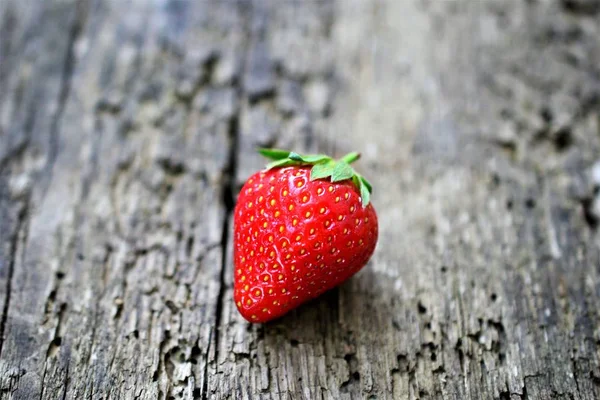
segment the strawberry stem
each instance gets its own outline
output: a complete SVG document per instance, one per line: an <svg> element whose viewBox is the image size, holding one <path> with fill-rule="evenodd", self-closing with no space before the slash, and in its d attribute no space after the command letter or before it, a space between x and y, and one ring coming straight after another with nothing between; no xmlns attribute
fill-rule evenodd
<svg viewBox="0 0 600 400"><path fill-rule="evenodd" d="M341 160L349 164L350 164L356 161L361 157L360 153L355 152L351 152L342 157Z"/></svg>

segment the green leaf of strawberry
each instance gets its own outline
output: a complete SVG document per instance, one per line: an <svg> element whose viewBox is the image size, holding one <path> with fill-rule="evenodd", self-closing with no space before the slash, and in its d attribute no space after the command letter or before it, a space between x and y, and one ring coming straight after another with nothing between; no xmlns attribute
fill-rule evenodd
<svg viewBox="0 0 600 400"><path fill-rule="evenodd" d="M310 164L319 163L325 161L330 161L332 160L329 156L316 154L318 155L301 155L297 153L293 152L292 151L288 157L292 160L304 163Z"/></svg>
<svg viewBox="0 0 600 400"><path fill-rule="evenodd" d="M295 165L296 163L295 161L288 158L285 158L269 163L266 168L269 169L277 167L279 167L291 165Z"/></svg>
<svg viewBox="0 0 600 400"><path fill-rule="evenodd" d="M329 162L325 162L314 165L311 170L310 179L313 180L321 179L329 177L333 174L333 170L335 166L335 162L331 161Z"/></svg>
<svg viewBox="0 0 600 400"><path fill-rule="evenodd" d="M354 171L350 165L343 161L339 161L335 166L332 173L331 178L331 182L337 182L345 180L350 179L355 175Z"/></svg>
<svg viewBox="0 0 600 400"><path fill-rule="evenodd" d="M241 191L234 213L234 301L241 314L250 322L265 322L279 317L301 304L342 283L363 268L375 250L378 234L377 214L370 202L371 185L349 165L359 157L358 153L351 153L337 161L325 155L303 155L282 150L262 149L260 153L273 160L266 170L257 172L248 179Z"/></svg>
<svg viewBox="0 0 600 400"><path fill-rule="evenodd" d="M288 158L290 154L290 151L277 149L272 149L260 148L258 151L260 154L267 158L275 161Z"/></svg>

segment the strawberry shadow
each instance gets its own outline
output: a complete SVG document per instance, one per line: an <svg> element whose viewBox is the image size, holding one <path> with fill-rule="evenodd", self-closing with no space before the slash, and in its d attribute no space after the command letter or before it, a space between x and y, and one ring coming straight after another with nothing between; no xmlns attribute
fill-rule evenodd
<svg viewBox="0 0 600 400"><path fill-rule="evenodd" d="M339 325L339 313L340 291L345 290L341 287L336 287L326 292L320 296L303 304L282 317L270 322L263 324L266 344L280 345L282 341L287 341L292 347L296 347L300 344L317 343L321 342L333 333L331 329L336 330Z"/></svg>
<svg viewBox="0 0 600 400"><path fill-rule="evenodd" d="M328 291L316 298L307 302L280 318L262 325L266 345L280 346L282 342L288 341L291 347L296 347L301 344L313 344L331 342L337 346L341 340L348 341L356 330L371 329L370 319L374 318L391 320L391 304L385 290L372 290L376 287L381 288L381 283L376 285L377 274L370 269L360 273L341 285ZM362 321L359 326L356 321Z"/></svg>

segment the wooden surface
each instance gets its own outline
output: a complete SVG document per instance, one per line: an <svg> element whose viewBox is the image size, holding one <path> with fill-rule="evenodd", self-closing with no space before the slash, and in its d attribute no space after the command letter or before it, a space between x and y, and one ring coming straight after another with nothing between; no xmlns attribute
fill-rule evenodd
<svg viewBox="0 0 600 400"><path fill-rule="evenodd" d="M593 0L340 0L334 1L0 0L0 399L533 399L600 399L600 270L598 224L600 216L600 166L594 170L600 151L600 2ZM369 265L349 282L274 323L251 326L239 316L232 301L231 212L240 183L265 162L252 152L258 144L341 155L353 149L364 152L358 169L374 183L373 201L381 221L378 250Z"/></svg>

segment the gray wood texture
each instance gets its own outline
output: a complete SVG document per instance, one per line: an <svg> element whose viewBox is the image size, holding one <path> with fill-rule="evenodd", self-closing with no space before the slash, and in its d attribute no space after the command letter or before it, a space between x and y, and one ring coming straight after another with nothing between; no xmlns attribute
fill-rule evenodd
<svg viewBox="0 0 600 400"><path fill-rule="evenodd" d="M540 399L600 399L600 194L600 2L595 0L339 0L335 1L243 0L0 0L0 399ZM379 248L367 267L345 284L275 322L256 326L242 320L232 301L231 210L242 181L264 163L252 149L270 145L302 151L323 151L339 156L350 150L363 151L358 167L374 184L373 202L380 218Z"/></svg>

